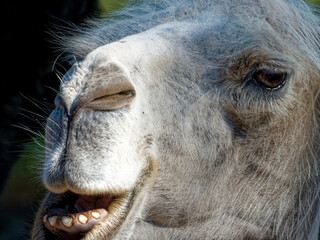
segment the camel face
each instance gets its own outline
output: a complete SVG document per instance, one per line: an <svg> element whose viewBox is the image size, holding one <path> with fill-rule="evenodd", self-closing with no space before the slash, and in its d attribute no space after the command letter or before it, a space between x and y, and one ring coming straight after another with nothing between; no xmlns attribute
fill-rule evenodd
<svg viewBox="0 0 320 240"><path fill-rule="evenodd" d="M177 4L174 13L160 12L159 17L164 15L178 18L171 21L166 17L156 26L98 46L77 61L63 79L55 102L56 108L48 119L46 131L46 155L43 179L49 192L40 209L33 230L34 239L172 239L312 239L317 236L319 189L319 144L318 115L319 69L316 28L305 24L305 14L310 12L304 4L276 1L278 8L270 3L243 1L242 8L229 0L230 8L224 3L213 3L204 8L201 2L191 13Z"/></svg>

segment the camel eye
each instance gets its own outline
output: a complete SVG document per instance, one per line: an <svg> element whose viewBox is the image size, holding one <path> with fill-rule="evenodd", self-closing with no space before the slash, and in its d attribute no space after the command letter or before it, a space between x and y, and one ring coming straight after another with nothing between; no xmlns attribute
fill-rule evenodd
<svg viewBox="0 0 320 240"><path fill-rule="evenodd" d="M266 89L271 90L275 90L280 88L285 84L287 77L287 73L285 72L279 72L263 69L257 71L253 74L253 78L255 82Z"/></svg>

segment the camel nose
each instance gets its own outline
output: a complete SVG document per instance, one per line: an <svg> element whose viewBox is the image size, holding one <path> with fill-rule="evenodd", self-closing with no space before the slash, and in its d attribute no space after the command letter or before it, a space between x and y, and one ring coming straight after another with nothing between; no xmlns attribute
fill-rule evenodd
<svg viewBox="0 0 320 240"><path fill-rule="evenodd" d="M81 100L81 108L88 108L99 111L112 111L126 107L130 106L136 94L135 89L129 78L121 68L115 64L111 63L104 66L93 69L91 74L88 79L87 84L85 87L85 92L86 97Z"/></svg>
<svg viewBox="0 0 320 240"><path fill-rule="evenodd" d="M64 104L69 116L73 116L79 109L90 109L98 111L114 111L126 107L130 107L131 104L135 97L136 93L135 89L128 75L120 66L112 62L105 62L101 64L92 63L92 65L88 67L85 75L79 82L81 86L77 91L72 102L67 103L67 100ZM62 88L61 95L63 99L69 99L71 90L68 88L74 89L74 84L70 87Z"/></svg>

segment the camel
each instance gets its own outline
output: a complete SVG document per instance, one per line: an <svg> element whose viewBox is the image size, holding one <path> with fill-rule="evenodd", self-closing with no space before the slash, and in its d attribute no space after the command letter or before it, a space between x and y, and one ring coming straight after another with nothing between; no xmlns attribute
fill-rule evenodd
<svg viewBox="0 0 320 240"><path fill-rule="evenodd" d="M32 231L32 239L96 239L123 240L198 239L233 240L245 239L314 240L318 238L319 221L320 121L319 111L320 59L318 19L311 8L300 0L211 0L176 0L134 3L119 11L115 20L103 20L90 24L72 36L60 39L63 51L68 51L74 64L61 81L60 91L55 100L55 108L47 120L45 156L43 168L43 182L48 192L38 211Z"/></svg>

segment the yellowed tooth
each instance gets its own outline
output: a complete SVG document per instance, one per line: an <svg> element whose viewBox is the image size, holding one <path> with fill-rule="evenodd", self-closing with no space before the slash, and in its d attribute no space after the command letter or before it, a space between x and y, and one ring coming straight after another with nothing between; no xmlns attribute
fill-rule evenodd
<svg viewBox="0 0 320 240"><path fill-rule="evenodd" d="M73 223L71 222L73 222L73 218L68 216L63 216L62 218L62 222L66 227L70 228L71 227Z"/></svg>
<svg viewBox="0 0 320 240"><path fill-rule="evenodd" d="M86 224L88 219L85 215L81 214L78 216L78 218L79 222L83 224Z"/></svg>
<svg viewBox="0 0 320 240"><path fill-rule="evenodd" d="M49 217L48 220L50 225L53 226L56 224L57 216L54 215L54 216Z"/></svg>
<svg viewBox="0 0 320 240"><path fill-rule="evenodd" d="M91 214L93 218L99 219L101 215L99 212L93 211L92 210Z"/></svg>
<svg viewBox="0 0 320 240"><path fill-rule="evenodd" d="M43 222L46 223L47 221L48 214L47 216L47 214L43 216Z"/></svg>

